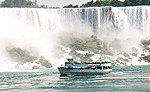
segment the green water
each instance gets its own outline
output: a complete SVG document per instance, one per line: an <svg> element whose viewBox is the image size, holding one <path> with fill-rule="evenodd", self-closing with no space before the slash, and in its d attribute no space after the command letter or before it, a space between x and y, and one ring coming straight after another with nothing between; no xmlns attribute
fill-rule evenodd
<svg viewBox="0 0 150 92"><path fill-rule="evenodd" d="M60 77L58 72L57 69L49 69L41 70L33 72L8 72L1 72L0 75L0 91L5 92L150 92L150 66L126 66L122 67L114 67L112 72L109 74L97 76L82 76Z"/></svg>

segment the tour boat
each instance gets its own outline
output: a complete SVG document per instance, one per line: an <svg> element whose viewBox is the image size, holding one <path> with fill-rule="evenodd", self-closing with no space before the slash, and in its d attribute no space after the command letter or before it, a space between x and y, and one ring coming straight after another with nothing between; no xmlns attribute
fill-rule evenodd
<svg viewBox="0 0 150 92"><path fill-rule="evenodd" d="M63 66L58 67L59 73L60 71L60 76L75 75L73 76L88 75L101 75L109 73L112 71L112 67L110 66L112 66L110 60L109 62L104 60L103 61L99 60L101 61L91 62L85 62L77 61L73 61L72 57L71 59L66 59L69 61L64 63L66 64Z"/></svg>

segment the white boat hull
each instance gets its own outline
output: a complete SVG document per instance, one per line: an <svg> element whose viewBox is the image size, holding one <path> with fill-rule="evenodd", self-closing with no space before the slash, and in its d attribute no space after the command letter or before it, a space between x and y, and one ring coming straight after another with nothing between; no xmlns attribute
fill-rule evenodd
<svg viewBox="0 0 150 92"><path fill-rule="evenodd" d="M58 69L60 73L60 75L101 75L109 73L113 70L111 69L102 69L104 70L100 69L72 69L62 68L58 68Z"/></svg>

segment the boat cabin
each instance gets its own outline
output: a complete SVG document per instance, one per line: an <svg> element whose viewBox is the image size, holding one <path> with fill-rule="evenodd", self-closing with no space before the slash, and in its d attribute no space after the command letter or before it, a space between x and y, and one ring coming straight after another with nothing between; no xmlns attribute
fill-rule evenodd
<svg viewBox="0 0 150 92"><path fill-rule="evenodd" d="M69 58L67 59L69 63L72 63L73 62L73 58Z"/></svg>

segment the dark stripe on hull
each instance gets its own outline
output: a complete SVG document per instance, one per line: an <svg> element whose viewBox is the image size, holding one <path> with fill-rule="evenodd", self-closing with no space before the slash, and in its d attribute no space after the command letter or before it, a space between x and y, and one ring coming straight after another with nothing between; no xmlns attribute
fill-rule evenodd
<svg viewBox="0 0 150 92"><path fill-rule="evenodd" d="M70 69L62 68L58 68L59 71L61 76L74 75L76 76L81 75L101 75L109 73L113 70L111 69L107 70L103 70L95 69L96 70L88 69Z"/></svg>

